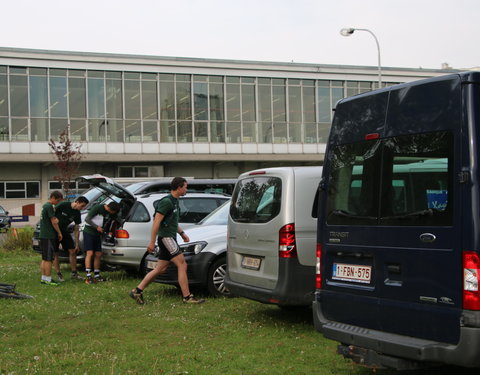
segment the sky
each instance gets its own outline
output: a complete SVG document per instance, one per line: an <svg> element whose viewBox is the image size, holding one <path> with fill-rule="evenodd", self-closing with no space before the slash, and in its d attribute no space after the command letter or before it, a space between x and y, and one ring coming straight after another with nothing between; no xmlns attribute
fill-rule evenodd
<svg viewBox="0 0 480 375"><path fill-rule="evenodd" d="M378 66L378 51L373 36L364 31L358 31L348 37L340 36L340 29L347 27L368 29L376 35L380 45L381 66L388 67L425 68L440 69L443 62L454 68L480 67L480 49L476 43L478 37L476 33L480 19L480 0L230 0L42 0L2 1L2 21L0 25L0 46L5 47L179 57L330 64Z"/></svg>

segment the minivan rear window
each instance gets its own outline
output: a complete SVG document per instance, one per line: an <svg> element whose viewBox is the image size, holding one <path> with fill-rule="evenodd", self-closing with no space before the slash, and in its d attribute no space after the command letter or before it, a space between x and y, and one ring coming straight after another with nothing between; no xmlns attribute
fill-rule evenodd
<svg viewBox="0 0 480 375"><path fill-rule="evenodd" d="M276 217L280 212L281 204L282 184L281 179L277 177L259 176L246 178L239 181L236 186L232 198L232 203L230 209L230 214L233 220L237 222L254 223L264 223L269 221Z"/></svg>

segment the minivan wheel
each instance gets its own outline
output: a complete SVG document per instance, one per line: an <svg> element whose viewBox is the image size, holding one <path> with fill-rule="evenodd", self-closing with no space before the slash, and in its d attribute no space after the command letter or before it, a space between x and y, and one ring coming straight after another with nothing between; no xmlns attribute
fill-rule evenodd
<svg viewBox="0 0 480 375"><path fill-rule="evenodd" d="M225 286L225 279L227 267L226 261L226 257L220 257L214 261L208 272L207 287L210 294L215 297L230 297L232 296L229 290Z"/></svg>

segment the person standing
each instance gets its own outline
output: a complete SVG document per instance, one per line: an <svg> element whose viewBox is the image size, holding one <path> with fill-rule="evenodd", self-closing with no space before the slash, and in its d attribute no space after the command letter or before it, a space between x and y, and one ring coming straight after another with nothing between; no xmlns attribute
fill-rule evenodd
<svg viewBox="0 0 480 375"><path fill-rule="evenodd" d="M71 279L76 280L84 280L79 274L78 276L76 255L80 251L79 242L79 226L81 222L81 216L80 211L84 209L89 202L87 198L81 196L72 202L64 201L57 205L55 211L55 215L59 221L59 225L62 235L62 239L60 243L63 249L69 253L69 261L71 269ZM74 241L68 230L68 226L73 222L74 224ZM61 272L57 272L60 281L64 278Z"/></svg>
<svg viewBox="0 0 480 375"><path fill-rule="evenodd" d="M39 240L40 238L40 248L42 252L41 271L42 274L41 279L41 285L58 286L59 284L52 280L51 274L52 264L56 256L56 252L58 251L58 242L62 240L62 234L59 227L57 218L55 215L55 205L59 204L63 198L62 192L57 191L53 191L50 196L49 200L43 205L41 214Z"/></svg>
<svg viewBox="0 0 480 375"><path fill-rule="evenodd" d="M190 293L187 274L187 265L183 254L176 240L177 232L185 242L190 242L189 238L178 224L179 220L179 204L178 199L186 194L187 190L187 181L182 177L175 177L171 183L171 191L169 195L161 199L155 208L154 220L153 222L150 241L147 247L148 252L153 253L155 249L155 245L156 239L159 249L158 260L155 268L147 274L138 286L128 293L138 304L144 304L143 293L144 289L161 274L166 271L170 262L172 262L177 266L178 280L182 294L184 303L192 303L196 304L203 303L204 299L197 299Z"/></svg>
<svg viewBox="0 0 480 375"><path fill-rule="evenodd" d="M102 233L104 233L105 225L109 219L115 220L116 215L120 209L119 203L112 201L107 204L99 204L95 205L90 209L85 221L85 225L83 232L84 248L86 252L85 264L86 276L85 282L88 284L92 284L96 282L106 281L100 274L102 251ZM94 258L94 277L92 277L92 258Z"/></svg>

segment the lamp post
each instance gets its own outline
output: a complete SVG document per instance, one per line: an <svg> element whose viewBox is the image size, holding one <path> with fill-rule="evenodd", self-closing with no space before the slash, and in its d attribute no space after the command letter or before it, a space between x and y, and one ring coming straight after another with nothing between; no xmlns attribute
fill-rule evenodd
<svg viewBox="0 0 480 375"><path fill-rule="evenodd" d="M375 40L377 46L378 56L378 79L379 89L382 85L382 81L381 64L380 46L377 38L373 32L372 31L368 29L358 28L344 28L340 30L340 34L347 37L348 36L352 35L355 31L363 31L367 32L372 35Z"/></svg>

